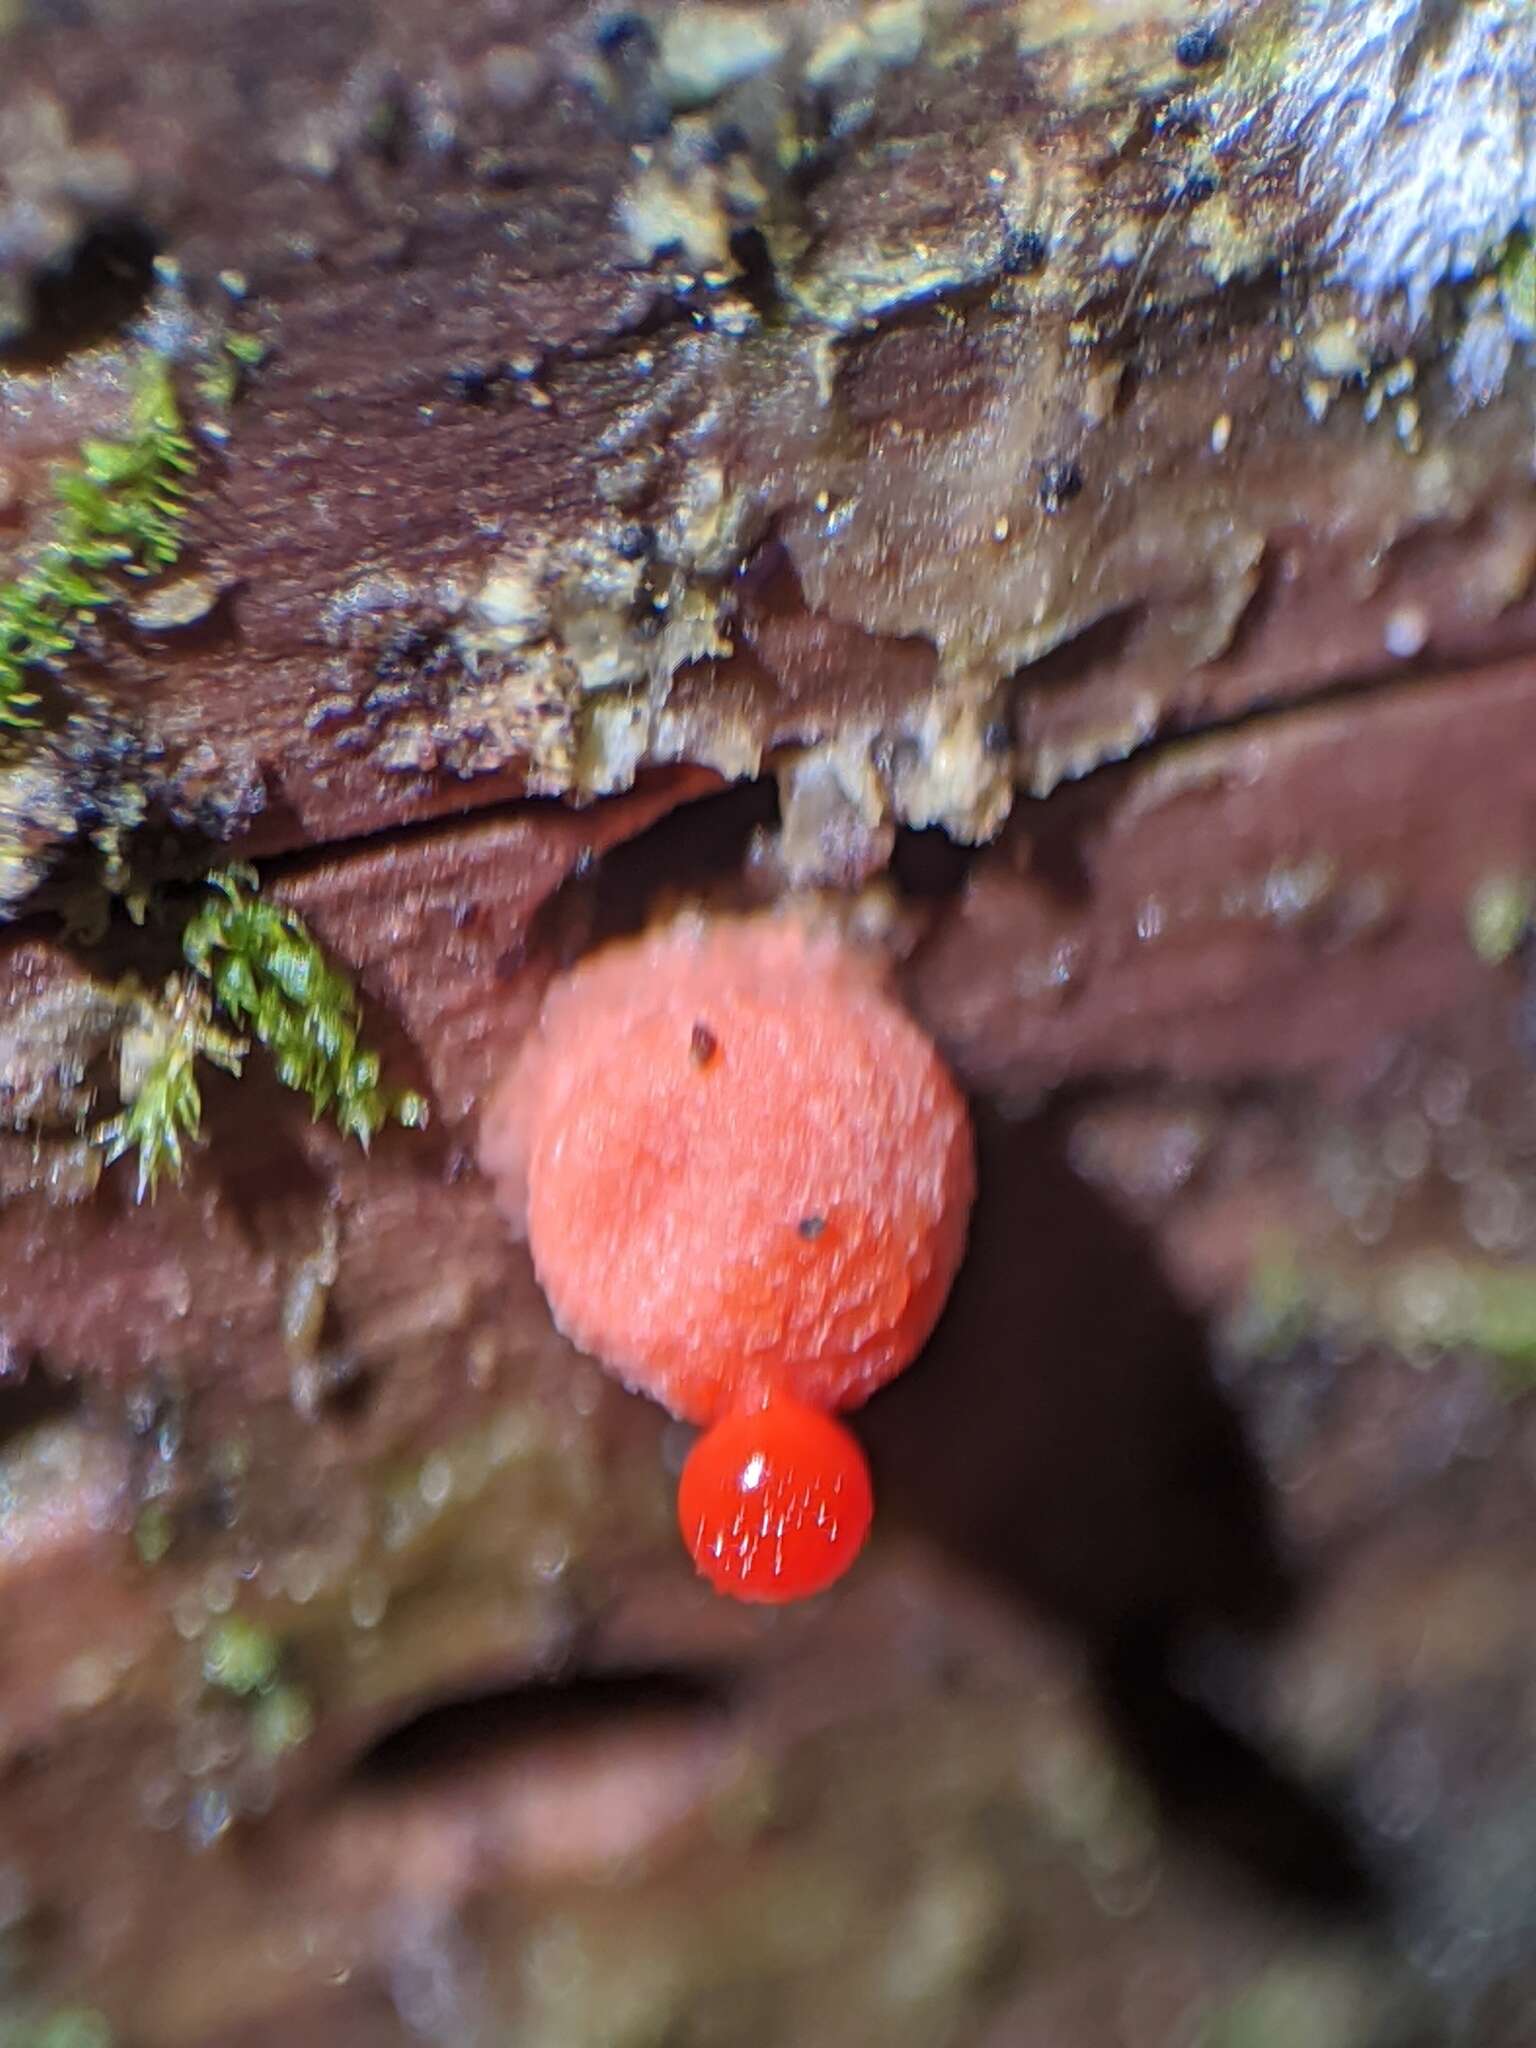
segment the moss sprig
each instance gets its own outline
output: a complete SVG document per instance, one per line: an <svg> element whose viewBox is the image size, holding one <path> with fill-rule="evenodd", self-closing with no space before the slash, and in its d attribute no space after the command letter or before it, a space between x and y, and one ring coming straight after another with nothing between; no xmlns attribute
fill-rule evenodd
<svg viewBox="0 0 1536 2048"><path fill-rule="evenodd" d="M315 1116L330 1114L342 1132L366 1146L389 1119L415 1128L425 1122L426 1106L418 1094L390 1092L380 1085L380 1057L361 1043L361 1007L349 981L328 963L318 942L296 914L261 899L254 870L232 866L207 877L210 895L183 930L182 947L189 966L207 981L221 1010L272 1055L281 1081L308 1096Z"/></svg>
<svg viewBox="0 0 1536 2048"><path fill-rule="evenodd" d="M184 432L168 365L153 353L139 366L127 438L83 440L77 461L59 466L52 482L56 508L52 530L31 566L17 579L0 586L0 727L23 729L37 724L37 699L27 672L65 657L76 645L83 621L118 595L114 575L149 576L173 564L179 555L186 477L195 466L192 446Z"/></svg>
<svg viewBox="0 0 1536 2048"><path fill-rule="evenodd" d="M380 1056L362 1044L360 1003L350 981L327 961L318 942L297 914L260 899L257 873L247 866L232 866L205 876L208 894L182 929L181 944L188 971L172 977L158 1000L132 981L119 991L126 1007L118 1061L122 1109L91 1133L109 1164L131 1152L138 1156L138 1199L153 1193L162 1177L182 1180L188 1150L200 1136L202 1109L197 1063L204 1058L238 1077L253 1039L272 1055L280 1080L308 1096L316 1119L329 1113L341 1131L366 1146L388 1120L419 1129L428 1119L422 1096L382 1086ZM215 1022L218 1011L235 1032Z"/></svg>
<svg viewBox="0 0 1536 2048"><path fill-rule="evenodd" d="M208 989L188 976L173 976L161 1002L128 985L129 1013L123 1029L119 1057L119 1088L123 1109L91 1134L109 1165L132 1151L138 1159L137 1199L153 1193L163 1174L179 1182L184 1170L186 1148L200 1136L202 1103L196 1068L200 1056L238 1076L247 1048L243 1041L213 1026Z"/></svg>
<svg viewBox="0 0 1536 2048"><path fill-rule="evenodd" d="M244 332L224 335L210 350L197 378L197 395L219 415L227 414L256 370L266 361L269 352L266 342ZM228 429L220 422L214 430L221 439Z"/></svg>
<svg viewBox="0 0 1536 2048"><path fill-rule="evenodd" d="M1502 301L1509 324L1523 341L1536 340L1536 241L1529 232L1520 231L1510 237L1496 269Z"/></svg>

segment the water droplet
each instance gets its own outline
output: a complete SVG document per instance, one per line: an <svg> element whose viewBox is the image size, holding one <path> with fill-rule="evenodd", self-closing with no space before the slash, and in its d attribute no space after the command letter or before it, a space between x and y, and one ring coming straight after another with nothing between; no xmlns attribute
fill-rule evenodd
<svg viewBox="0 0 1536 2048"><path fill-rule="evenodd" d="M175 1828L181 1820L182 1782L173 1772L157 1771L142 1779L137 1789L136 1802L139 1813L146 1825L157 1831L166 1832Z"/></svg>
<svg viewBox="0 0 1536 2048"><path fill-rule="evenodd" d="M285 1562L281 1575L284 1588L290 1600L299 1605L305 1605L318 1594L324 1581L324 1573L320 1557L310 1550L296 1553Z"/></svg>
<svg viewBox="0 0 1536 2048"><path fill-rule="evenodd" d="M1422 1098L1425 1111L1432 1122L1443 1127L1455 1124L1465 1112L1470 1092L1470 1077L1466 1069L1456 1062L1447 1061L1436 1064L1425 1079Z"/></svg>
<svg viewBox="0 0 1536 2048"><path fill-rule="evenodd" d="M187 1815L187 1833L194 1849L208 1848L227 1831L233 1818L229 1796L222 1787L210 1786L200 1790L189 1804Z"/></svg>
<svg viewBox="0 0 1536 2048"><path fill-rule="evenodd" d="M1519 1246L1527 1234L1530 1219L1520 1188L1510 1177L1497 1173L1482 1173L1469 1183L1462 1199L1462 1216L1467 1233L1479 1247L1490 1252L1512 1251Z"/></svg>
<svg viewBox="0 0 1536 2048"><path fill-rule="evenodd" d="M190 1778L204 1777L233 1763L239 1755L241 1746L238 1732L222 1714L199 1714L191 1717L182 1723L176 1733L176 1763L183 1776Z"/></svg>
<svg viewBox="0 0 1536 2048"><path fill-rule="evenodd" d="M1383 1243L1389 1234L1395 1217L1395 1192L1389 1185L1378 1182L1371 1184L1363 1202L1353 1217L1353 1235L1362 1245L1373 1246Z"/></svg>
<svg viewBox="0 0 1536 2048"><path fill-rule="evenodd" d="M509 1409L495 1418L488 1431L487 1448L492 1466L499 1467L529 1454L534 1446L534 1434L527 1413L520 1409Z"/></svg>
<svg viewBox="0 0 1536 2048"><path fill-rule="evenodd" d="M563 1533L556 1531L540 1533L529 1550L529 1566L534 1577L546 1584L556 1581L565 1573L570 1561L570 1546Z"/></svg>
<svg viewBox="0 0 1536 2048"><path fill-rule="evenodd" d="M211 1614L227 1614L233 1607L237 1589L236 1574L229 1565L221 1563L210 1568L203 1579L203 1604Z"/></svg>
<svg viewBox="0 0 1536 2048"><path fill-rule="evenodd" d="M1394 1118L1388 1126L1382 1143L1382 1160L1388 1172L1399 1182L1412 1182L1421 1178L1428 1168L1431 1154L1430 1132L1424 1118L1412 1112L1407 1112Z"/></svg>
<svg viewBox="0 0 1536 2048"><path fill-rule="evenodd" d="M202 1597L195 1590L187 1589L178 1594L172 1604L171 1617L176 1632L186 1641L195 1640L204 1633L208 1623L208 1613Z"/></svg>
<svg viewBox="0 0 1536 2048"><path fill-rule="evenodd" d="M1490 1164L1493 1148L1490 1134L1480 1122L1465 1120L1446 1129L1441 1136L1437 1149L1441 1168L1447 1178L1459 1184L1469 1182L1484 1172Z"/></svg>
<svg viewBox="0 0 1536 2048"><path fill-rule="evenodd" d="M1401 1735L1384 1746L1361 1788L1361 1804L1368 1822L1389 1839L1402 1842L1412 1836L1432 1814L1439 1795L1441 1776L1436 1758L1424 1734L1417 1730Z"/></svg>
<svg viewBox="0 0 1536 2048"><path fill-rule="evenodd" d="M452 1463L444 1452L432 1452L424 1461L418 1475L417 1490L422 1500L427 1506L436 1509L445 1505L451 1496L453 1481Z"/></svg>
<svg viewBox="0 0 1536 2048"><path fill-rule="evenodd" d="M1402 605L1388 615L1383 632L1383 645L1388 654L1399 660L1410 660L1422 651L1429 638L1429 619L1423 608L1417 605Z"/></svg>
<svg viewBox="0 0 1536 2048"><path fill-rule="evenodd" d="M383 1577L375 1572L359 1575L352 1585L349 1598L349 1609L354 1625L362 1629L370 1629L377 1626L386 1613L389 1599L389 1588Z"/></svg>

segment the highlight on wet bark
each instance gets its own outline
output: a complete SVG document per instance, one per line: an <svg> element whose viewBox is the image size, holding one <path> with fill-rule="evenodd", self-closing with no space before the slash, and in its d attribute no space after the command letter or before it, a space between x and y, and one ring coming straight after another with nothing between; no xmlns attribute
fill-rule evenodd
<svg viewBox="0 0 1536 2048"><path fill-rule="evenodd" d="M24 574L0 587L0 726L22 731L37 724L37 697L28 672L60 660L75 648L84 621L119 595L116 574L147 577L172 565L179 555L186 477L195 466L192 448L183 427L168 365L162 356L148 353L138 368L129 432L124 439L84 439L76 461L60 466L53 479L55 514L51 533Z"/></svg>
<svg viewBox="0 0 1536 2048"><path fill-rule="evenodd" d="M182 950L189 966L207 981L221 1010L272 1055L280 1080L309 1097L316 1118L329 1114L342 1132L366 1146L388 1120L416 1129L426 1122L426 1104L418 1094L382 1087L380 1056L363 1045L361 1008L351 983L327 961L317 940L297 915L261 899L255 870L233 865L206 877L209 895L182 932Z"/></svg>

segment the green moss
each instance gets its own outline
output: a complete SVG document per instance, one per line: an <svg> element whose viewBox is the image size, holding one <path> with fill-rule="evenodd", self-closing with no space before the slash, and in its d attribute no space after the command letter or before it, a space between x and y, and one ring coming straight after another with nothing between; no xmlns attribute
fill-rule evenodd
<svg viewBox="0 0 1536 2048"><path fill-rule="evenodd" d="M1529 876L1521 874L1494 874L1479 882L1468 900L1466 917L1468 938L1477 957L1489 966L1499 966L1511 957L1527 934L1536 902L1536 887Z"/></svg>
<svg viewBox="0 0 1536 2048"><path fill-rule="evenodd" d="M208 981L222 1010L271 1054L283 1083L309 1096L316 1117L329 1113L342 1131L365 1145L389 1119L417 1128L426 1121L426 1104L412 1092L393 1094L380 1086L380 1056L361 1045L361 1010L351 984L327 962L318 943L295 913L260 900L252 870L232 868L208 876L210 896L183 930L183 953L192 969Z"/></svg>
<svg viewBox="0 0 1536 2048"><path fill-rule="evenodd" d="M241 1074L249 1044L213 1023L215 1006L271 1054L282 1082L308 1095L316 1118L329 1113L343 1133L366 1145L387 1120L418 1129L427 1121L427 1105L419 1095L382 1087L379 1056L361 1043L361 1009L351 983L327 962L318 943L298 915L260 900L255 871L232 867L206 876L208 895L183 928L182 949L192 975L173 977L160 1001L129 984L131 1016L120 1061L123 1109L91 1133L110 1163L131 1152L138 1158L138 1198L153 1193L163 1175L179 1182L202 1123L198 1060L205 1057L232 1074Z"/></svg>
<svg viewBox="0 0 1536 2048"><path fill-rule="evenodd" d="M141 1510L134 1523L133 1536L134 1545L141 1562L147 1566L153 1566L161 1562L169 1552L173 1533L171 1519L165 1506L152 1502Z"/></svg>
<svg viewBox="0 0 1536 2048"><path fill-rule="evenodd" d="M1504 1266L1437 1253L1397 1262L1367 1277L1320 1267L1306 1270L1292 1257L1281 1254L1257 1264L1231 1334L1239 1350L1253 1357L1285 1357L1312 1335L1344 1336L1355 1342L1378 1342L1421 1362L1454 1351L1486 1359L1504 1393L1514 1398L1536 1386L1536 1267Z"/></svg>
<svg viewBox="0 0 1536 2048"><path fill-rule="evenodd" d="M244 1436L230 1436L219 1440L212 1448L209 1455L210 1470L224 1486L238 1486L248 1477L252 1462L252 1449L249 1441Z"/></svg>
<svg viewBox="0 0 1536 2048"><path fill-rule="evenodd" d="M168 366L159 355L149 355L140 366L128 436L120 440L86 439L75 462L61 466L52 481L56 508L51 534L24 575L0 588L0 726L25 729L37 722L37 699L28 672L59 661L75 647L83 622L118 595L117 573L148 577L176 561L186 476L193 467L192 449L184 433Z"/></svg>
<svg viewBox="0 0 1536 2048"><path fill-rule="evenodd" d="M1498 265L1500 297L1510 324L1523 339L1536 340L1536 243L1529 234L1521 232L1511 237Z"/></svg>
<svg viewBox="0 0 1536 2048"><path fill-rule="evenodd" d="M197 377L197 387L200 398L217 413L226 413L240 395L250 374L262 366L269 353L268 345L258 337L238 333L226 335L212 348Z"/></svg>
<svg viewBox="0 0 1536 2048"><path fill-rule="evenodd" d="M1507 1391L1522 1392L1536 1382L1536 1271L1529 1269L1472 1268L1462 1270L1468 1296L1465 1316L1460 1335L1463 1341L1499 1365Z"/></svg>
<svg viewBox="0 0 1536 2048"><path fill-rule="evenodd" d="M1293 1252L1286 1246L1274 1246L1259 1258L1250 1275L1248 1291L1238 1315L1237 1344L1247 1355L1281 1357L1295 1350L1306 1337L1314 1312L1305 1276Z"/></svg>
<svg viewBox="0 0 1536 2048"><path fill-rule="evenodd" d="M204 1056L233 1074L240 1073L246 1046L211 1025L207 993L192 983L172 981L164 1004L155 1004L146 996L139 1000L139 1022L126 1034L122 1059L124 1108L92 1134L109 1164L131 1152L138 1158L138 1199L152 1193L164 1173L179 1181L184 1170L186 1147L198 1139L201 1122L201 1095L196 1070L197 1059Z"/></svg>
<svg viewBox="0 0 1536 2048"><path fill-rule="evenodd" d="M35 2023L22 2028L13 2048L113 2048L113 2031L104 2016L91 2008L58 2008Z"/></svg>
<svg viewBox="0 0 1536 2048"><path fill-rule="evenodd" d="M212 1629L204 1641L202 1667L205 1684L244 1703L248 1713L247 1731L252 1753L273 1762L302 1745L314 1731L315 1713L309 1692L283 1675L284 1648L275 1634L244 1616L231 1613Z"/></svg>
<svg viewBox="0 0 1536 2048"><path fill-rule="evenodd" d="M196 382L197 392L202 401L216 413L223 414L232 406L239 392L240 375L238 366L225 355L215 354L198 372Z"/></svg>
<svg viewBox="0 0 1536 2048"><path fill-rule="evenodd" d="M1205 2016L1194 2038L1193 2048L1295 2048L1303 2042L1310 2048L1356 2048L1363 2042L1398 2038L1396 2025L1381 2026L1390 2014L1390 1995L1381 1982L1347 1958L1336 1960L1322 1954L1302 1962L1280 1961L1270 1966L1236 1999Z"/></svg>
<svg viewBox="0 0 1536 2048"><path fill-rule="evenodd" d="M225 338L224 347L228 355L244 369L257 369L266 359L268 352L267 344L258 337L244 334L233 334Z"/></svg>
<svg viewBox="0 0 1536 2048"><path fill-rule="evenodd" d="M250 1723L252 1744L258 1754L273 1761L301 1746L313 1732L315 1719L313 1705L307 1693L296 1684L276 1684L256 1698Z"/></svg>
<svg viewBox="0 0 1536 2048"><path fill-rule="evenodd" d="M279 1665L279 1645L272 1633L238 1615L230 1615L211 1631L204 1644L203 1673L206 1684L242 1698L262 1693L274 1685Z"/></svg>

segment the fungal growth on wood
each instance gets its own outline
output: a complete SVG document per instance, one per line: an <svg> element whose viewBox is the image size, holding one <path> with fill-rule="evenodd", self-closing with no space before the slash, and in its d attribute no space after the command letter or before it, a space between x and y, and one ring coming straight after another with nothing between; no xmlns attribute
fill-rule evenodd
<svg viewBox="0 0 1536 2048"><path fill-rule="evenodd" d="M643 939L593 956L550 989L535 1032L485 1108L479 1149L509 1221L526 1239L558 1327L622 1379L706 1431L690 1455L678 1497L683 1536L700 1570L721 1590L751 1601L784 1601L819 1589L841 1575L861 1547L869 1520L869 1479L856 1443L831 1415L860 1404L914 1359L938 1319L962 1255L974 1181L968 1114L936 1051L884 986L876 965L791 911L739 920L687 915Z"/></svg>

